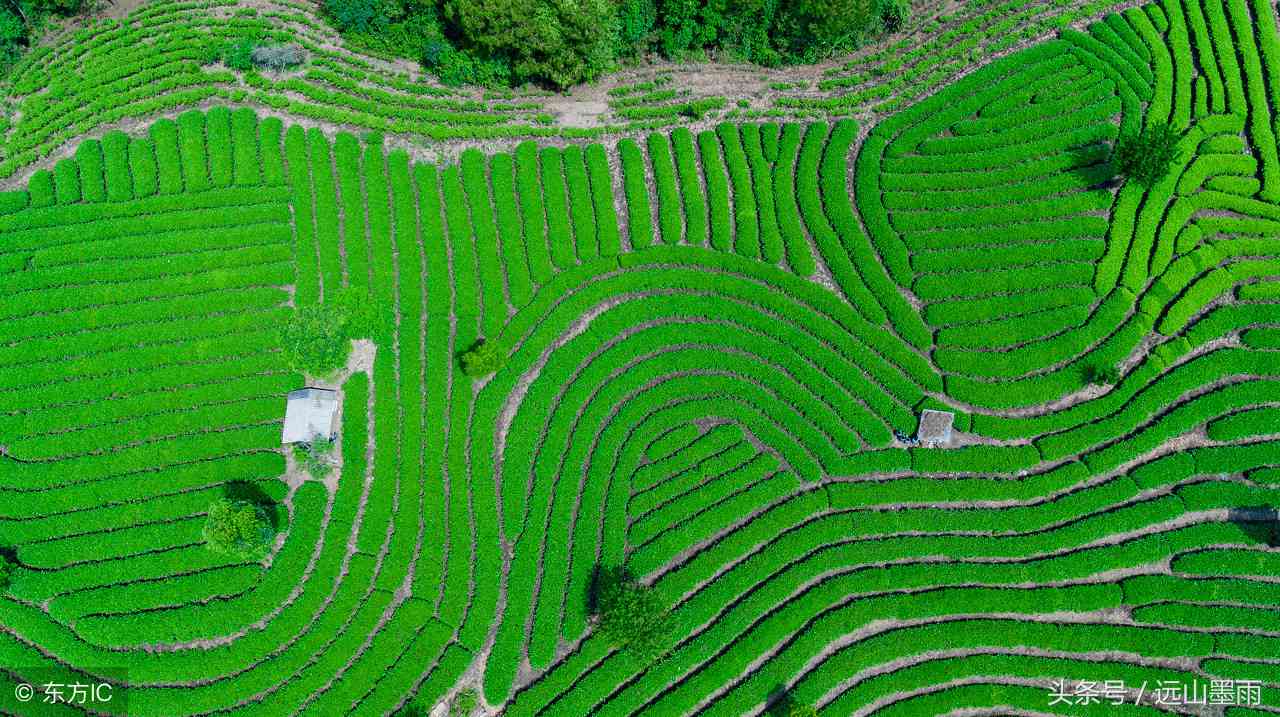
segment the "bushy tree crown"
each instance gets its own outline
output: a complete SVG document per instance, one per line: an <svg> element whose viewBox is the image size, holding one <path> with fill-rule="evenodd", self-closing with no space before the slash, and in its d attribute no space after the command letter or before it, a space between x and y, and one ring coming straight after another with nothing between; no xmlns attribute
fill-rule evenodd
<svg viewBox="0 0 1280 717"><path fill-rule="evenodd" d="M660 653L663 635L668 631L669 612L653 589L636 581L632 575L624 569L615 568L602 571L597 580L595 588L596 612L598 616L597 631L610 643L627 649L642 659L653 659Z"/></svg>
<svg viewBox="0 0 1280 717"><path fill-rule="evenodd" d="M490 375L499 370L505 361L505 357L497 343L482 340L478 341L467 351L461 355L460 360L461 367L464 373L470 376L479 377Z"/></svg>
<svg viewBox="0 0 1280 717"><path fill-rule="evenodd" d="M1178 161L1180 153L1177 144L1181 135L1169 125L1157 124L1121 136L1114 149L1112 163L1117 174L1149 187L1167 175Z"/></svg>
<svg viewBox="0 0 1280 717"><path fill-rule="evenodd" d="M209 548L218 552L245 558L259 557L264 552L274 536L274 529L264 509L246 501L238 501L222 498L209 505L203 536Z"/></svg>
<svg viewBox="0 0 1280 717"><path fill-rule="evenodd" d="M353 291L336 291L334 296L323 303L303 306L297 309L280 331L283 351L291 367L300 372L315 375L325 375L345 365L352 339L365 338L372 335L372 317L367 298Z"/></svg>

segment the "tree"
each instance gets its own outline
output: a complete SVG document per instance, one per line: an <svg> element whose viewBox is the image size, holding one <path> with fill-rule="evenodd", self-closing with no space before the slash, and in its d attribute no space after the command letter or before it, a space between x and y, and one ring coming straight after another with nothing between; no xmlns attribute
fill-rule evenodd
<svg viewBox="0 0 1280 717"><path fill-rule="evenodd" d="M779 27L774 34L785 48L789 57L811 61L841 49L856 47L875 29L876 9L871 6L871 0L798 0L787 4L780 14L778 23Z"/></svg>
<svg viewBox="0 0 1280 717"><path fill-rule="evenodd" d="M22 46L26 41L26 28L22 19L17 15L4 8L0 8L0 70L7 67L18 60L22 50Z"/></svg>
<svg viewBox="0 0 1280 717"><path fill-rule="evenodd" d="M1157 124L1121 136L1117 142L1112 155L1112 166L1118 175L1131 179L1144 186L1150 187L1168 174L1180 159L1180 151L1177 145L1181 135L1174 128L1166 124Z"/></svg>
<svg viewBox="0 0 1280 717"><path fill-rule="evenodd" d="M640 583L624 568L611 568L600 571L594 586L595 612L598 620L596 630L611 644L628 649L642 659L650 660L658 656L662 648L662 638L669 630L669 612L653 589Z"/></svg>
<svg viewBox="0 0 1280 717"><path fill-rule="evenodd" d="M299 307L281 329L282 347L291 366L302 373L323 374L335 370L345 362L349 347L341 313L323 304Z"/></svg>
<svg viewBox="0 0 1280 717"><path fill-rule="evenodd" d="M352 290L335 291L332 298L323 303L303 306L297 309L280 331L282 347L290 366L300 372L315 375L328 374L344 365L350 349L350 340L372 336L373 319L367 298Z"/></svg>
<svg viewBox="0 0 1280 717"><path fill-rule="evenodd" d="M26 28L21 17L4 7L0 7L0 43L15 45L23 43L26 38Z"/></svg>
<svg viewBox="0 0 1280 717"><path fill-rule="evenodd" d="M35 0L31 4L37 11L52 13L65 16L71 15L82 11L86 5L86 0Z"/></svg>
<svg viewBox="0 0 1280 717"><path fill-rule="evenodd" d="M209 549L243 558L258 558L264 553L274 536L274 529L265 509L248 501L234 501L227 498L222 498L209 505L203 536Z"/></svg>
<svg viewBox="0 0 1280 717"><path fill-rule="evenodd" d="M704 48L714 44L719 36L722 19L717 7L722 3L697 0L661 0L657 12L657 35L658 47L667 58L679 59L690 53L700 53Z"/></svg>
<svg viewBox="0 0 1280 717"><path fill-rule="evenodd" d="M24 49L33 44L34 38L44 27L49 15L68 16L81 12L85 8L86 0L7 0L0 3L0 71L5 70L19 60Z"/></svg>
<svg viewBox="0 0 1280 717"><path fill-rule="evenodd" d="M339 31L361 33L376 33L385 29L391 21L392 6L385 0L324 0L324 9L333 19Z"/></svg>
<svg viewBox="0 0 1280 717"><path fill-rule="evenodd" d="M618 7L618 38L621 54L629 56L641 53L650 40L658 19L657 7L654 0L622 0Z"/></svg>
<svg viewBox="0 0 1280 717"><path fill-rule="evenodd" d="M772 0L737 0L733 2L725 2L717 14L721 17L718 43L728 58L744 60L771 67L781 64L783 57L773 36L781 4Z"/></svg>
<svg viewBox="0 0 1280 717"><path fill-rule="evenodd" d="M460 360L462 371L467 375L474 377L479 377L491 375L501 368L506 360L497 344L480 339L467 351L461 355Z"/></svg>
<svg viewBox="0 0 1280 717"><path fill-rule="evenodd" d="M613 8L609 0L444 0L443 17L461 40L463 47L475 51L477 55L505 58L509 62L514 83L535 82L561 89L593 79L612 66L615 17Z"/></svg>
<svg viewBox="0 0 1280 717"><path fill-rule="evenodd" d="M714 53L723 58L773 66L789 62L812 62L837 52L853 49L875 34L902 28L910 14L910 0L323 0L325 13L339 30L363 47L417 60L447 84L511 85L531 82L560 89L598 77L621 60L642 59L652 51L677 60Z"/></svg>

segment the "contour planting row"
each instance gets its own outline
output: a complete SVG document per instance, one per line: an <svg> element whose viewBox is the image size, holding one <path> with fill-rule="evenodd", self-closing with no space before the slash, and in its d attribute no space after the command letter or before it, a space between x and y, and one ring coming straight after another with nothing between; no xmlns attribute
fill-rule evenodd
<svg viewBox="0 0 1280 717"><path fill-rule="evenodd" d="M72 665L119 664L120 649L233 634L286 600L308 564L325 495L317 486L294 495L294 508L304 510L270 567L211 553L200 543L204 512L231 476L277 500L284 497L278 444L279 396L301 381L272 356L277 339L262 327L282 318L283 286L292 280L286 194L262 186L262 176L281 164L260 161L256 118L222 111L209 114L212 151L205 151L203 116L155 129L155 142L112 134L83 146L52 173L37 174L25 198L2 217L8 263L6 306L9 312L3 433L7 456L35 463L4 462L5 486L15 508L5 517L6 535L18 548L6 623L28 639L38 638ZM27 656L24 665L47 665L48 658ZM282 527L291 525L289 513L277 517ZM41 501L26 496L42 485ZM154 712L173 714L172 701ZM22 649L10 636L8 650Z"/></svg>
<svg viewBox="0 0 1280 717"><path fill-rule="evenodd" d="M655 583L674 604L682 634L671 636L674 651L659 663L641 665L591 639L543 678L518 694L513 706L519 713L592 710L602 714L683 712L731 682L743 681L704 707L733 714L755 709L778 683L795 685L796 695L840 713L913 687L909 677L881 678L848 692L852 674L876 675L880 664L940 649L963 649L966 625L974 624L973 643L1011 652L1030 646L1077 654L1103 649L1133 655L1116 661L1118 669L1136 659L1217 654L1249 655L1269 640L1264 631L1249 648L1240 638L1265 629L1246 623L1225 632L1216 650L1206 636L1178 631L1185 621L1145 611L1157 630L1106 625L1101 610L1148 604L1137 588L1146 577L1102 582L1090 577L1122 566L1147 571L1164 556L1196 553L1200 545L1258 543L1248 530L1202 517L1176 528L1178 516L1275 495L1265 483L1250 489L1233 482L1202 482L1229 463L1234 472L1275 462L1275 450L1247 453L1213 448L1179 455L1189 468L1167 474L1142 467L1144 488L1154 487L1147 475L1187 484L1165 499L1141 498L1131 480L1122 477L1057 499L1053 503L1017 509L902 508L887 514L875 510L885 498L880 493L832 492L791 507L785 502L767 512L700 551L676 572L665 574ZM1266 565L1240 563L1241 591L1262 606L1274 604L1274 592L1246 577L1268 575ZM1091 679L1089 668L1060 665L1056 678ZM1054 610L1082 612L1083 621L1054 624ZM856 631L886 614L896 615L897 625ZM1234 625L1188 606L1204 625ZM1007 629L995 630L992 620L1013 620ZM724 563L733 568L703 584ZM901 642L905 634L920 634L924 640ZM708 657L706 646L729 645ZM1130 535L1116 544L1106 538L1112 534ZM931 556L926 563L911 564L912 556ZM1006 672L974 670L990 678ZM1077 516L1092 511L1093 518L1079 523ZM991 520L975 526L978 513Z"/></svg>
<svg viewBox="0 0 1280 717"><path fill-rule="evenodd" d="M1262 95L1246 103L1248 77L1260 88L1262 69L1228 72L1225 93L1192 88L1191 49L1235 55L1234 42L1251 44L1256 31L1260 48L1274 44L1274 22L1253 22L1242 3L1187 5L1188 24L1179 5L1167 3L1160 23L1140 12L1110 17L1104 22L997 62L875 128L859 156L858 201L881 256L900 284L908 285L926 305L924 318L937 328L935 360L949 374L948 390L956 399L988 405L1033 405L1081 388L1089 366L1115 366L1154 329L1171 336L1234 286L1275 272L1269 249L1253 239L1272 225L1275 210L1265 199L1266 183L1218 183L1266 167L1271 144L1243 145L1236 135L1260 117L1269 117L1270 102ZM1112 197L1106 144L1116 131L1104 120L1119 111L1122 133L1165 120L1182 131L1181 161L1167 178L1145 190L1130 180ZM1206 31L1202 14L1226 24L1228 16L1251 30L1232 36ZM1192 107L1233 107L1232 114L1212 114ZM1137 113L1143 100L1151 101L1144 121ZM1070 131L1042 131L1065 121ZM1100 214L1111 207L1111 221Z"/></svg>
<svg viewBox="0 0 1280 717"><path fill-rule="evenodd" d="M0 511L22 564L0 609L19 638L0 641L9 658L61 670L127 661L139 715L215 711L385 714L409 698L434 703L482 653L484 696L515 714L755 713L780 685L831 714L990 702L997 693L1038 709L1048 678L1095 679L1110 670L1131 681L1256 672L1273 647L1274 563L1263 507L1274 503L1276 297L1266 237L1279 219L1265 197L1267 158L1243 153L1238 133L1260 121L1227 90L1222 111L1198 114L1178 176L1148 192L1106 189L1100 144L1144 122L1140 109L1191 119L1199 93L1170 90L1157 38L1178 36L1176 20L1133 13L997 64L872 132L848 181L857 125L723 125L704 133L677 131L610 149L521 145L507 155L465 151L455 166L411 165L407 153L257 118L244 110L184 114L139 140L112 133L4 199L1 391L14 398L0 418L2 458L0 487L16 496L42 487L49 500ZM373 365L345 383L342 468L333 494L314 480L287 494L278 447L281 394L300 380L283 367L273 330L295 307L330 301L350 291L372 305ZM290 529L268 567L218 559L200 545L201 512L231 474L290 504ZM588 597L596 568L625 564L673 608L662 661L649 662L593 633ZM956 429L1013 443L941 450L899 448L921 409L957 399L998 409L1053 400L1081 386L1083 361L1129 359L1117 385L1055 411L958 411ZM497 374L473 383L455 359L482 338L507 359ZM1034 235L1017 250L1007 245L1011 225ZM1070 236L1076 251L1041 258Z"/></svg>
<svg viewBox="0 0 1280 717"><path fill-rule="evenodd" d="M54 148L101 125L133 117L152 115L211 99L236 103L249 103L336 124L352 124L380 131L438 136L528 136L549 133L545 115L534 115L535 105L454 98L451 91L382 70L348 51L328 49L340 42L335 34L291 9L224 13L238 5L224 2L167 2L140 8L124 21L102 19L76 33L66 33L28 56L14 72L12 82L21 118L8 132L0 174L7 176L47 155ZM244 77L248 87L241 85L239 73L211 66L217 59L217 47L251 36L265 42L299 44L309 58L303 70L283 76L248 73Z"/></svg>
<svg viewBox="0 0 1280 717"><path fill-rule="evenodd" d="M358 547L369 550L343 558L348 538L335 533L327 543L336 549L329 582L336 585L340 570L346 573L341 601L318 591L295 593L309 578L324 580L315 563L308 566L324 504L324 491L309 485L293 499L311 522L294 528L266 574L257 566L226 566L199 543L202 513L225 475L251 479L254 466L232 455L277 446L281 396L299 381L252 344L223 340L224 333L201 340L202 326L228 330L216 320L221 313L244 311L201 293L186 318L173 310L191 290L193 279L180 268L189 255L216 271L215 254L242 260L242 251L219 226L248 220L254 202L281 202L289 194L257 186L249 193L219 186L255 183L257 140L252 115L236 114L237 144L218 130L220 113L210 112L207 133L204 115L183 115L174 132L157 125L153 160L134 167L156 166L180 195L148 197L157 190L142 188L136 201L113 195L118 204L72 204L24 209L0 219L24 230L6 234L10 251L22 252L15 289L23 293L38 291L83 303L96 296L106 304L17 317L13 329L27 347L39 348L38 321L55 333L63 325L80 329L55 339L48 358L98 381L137 354L142 374L120 379L120 392L91 412L80 408L103 384L65 381L65 372L50 373L56 383L22 383L22 389L41 391L63 408L56 414L35 405L9 415L6 430L12 456L28 449L56 453L71 441L94 449L92 455L63 459L45 471L37 464L4 463L27 491L43 476L76 479L65 487L63 505L76 505L81 518L73 535L29 534L18 555L24 567L14 579L14 593L42 601L57 596L48 609L86 641L49 643L52 650L74 664L120 663L97 653L99 644L111 649L232 637L222 658L229 678L208 683L213 656L184 650L153 655L137 651L131 707L141 714L185 713L247 701L271 713L279 703L314 704L320 713L371 699L354 679L333 690L334 676L353 669L383 675L412 646L442 650L451 631L430 620L430 603L406 600L393 620L412 629L383 629L389 592L401 583L418 539L417 509L397 513L403 528L382 552L387 529L395 478L382 459L396 454L395 404L385 396L374 423L387 450L376 453L377 472L392 482L392 490L371 486L378 500L364 500ZM349 405L347 466L352 476L335 505L345 505L348 534L361 504L364 446L361 414ZM391 244L382 240L388 223L371 211L370 265L376 276L390 278ZM150 261L144 236L158 243L171 272L167 279L128 283L128 271ZM136 305L141 331L131 336L132 324L103 323L114 332L100 341L82 330L96 316L119 321ZM229 274L249 283L278 286L292 282L291 272L267 264L256 273ZM63 246L95 252L94 272L78 277L67 272ZM111 491L94 491L102 500L130 501L93 506L85 483L128 474L147 476L148 481L110 481ZM376 696L376 712L395 704L425 668L415 664L396 690ZM394 343L379 335L389 350L373 369L393 397ZM97 177L83 147L68 177ZM291 242L286 204L283 233L257 230L258 241ZM284 466L275 452L259 469L261 479L280 475ZM397 198L411 208L400 230L413 238L412 195L400 191ZM153 435L157 437L101 454L103 440L135 440ZM146 319L153 310L175 326L170 338ZM8 623L45 631L39 611ZM93 427L77 428L77 421L112 421L112 430L98 437ZM115 611L85 610L94 599L114 597ZM166 226L181 227L170 242L145 233ZM260 312L250 317L264 335L277 323ZM262 397L260 414L245 413L245 394ZM329 600L348 606L324 621L320 612ZM108 177L137 189L136 170ZM285 175L279 152L260 167ZM287 296L273 287L261 296L277 307ZM398 189L407 175L407 162L392 164ZM364 645L373 634L400 635L401 640ZM75 245L59 226L79 226L81 243ZM263 483L267 495L282 498L282 482ZM279 148L279 122L262 126ZM162 504L150 499L163 483L170 497ZM382 300L391 294L366 281L364 288ZM264 625L237 638L236 634L261 617ZM236 429L235 424L264 421L263 429ZM26 374L30 364L11 365L15 379ZM363 211L364 197L349 193L356 201L346 208ZM147 676L169 686L145 690ZM74 352L65 359L51 352L61 345ZM372 170L365 185L371 194L378 188ZM82 561L89 546L98 554L97 562ZM244 352L239 361L222 358L228 350ZM314 639L293 643L311 626ZM206 586L179 599L185 586ZM206 689L186 689L191 681L207 682ZM53 278L41 274L49 256ZM456 657L449 658L454 676L461 668ZM38 515L23 522L38 531ZM348 385L348 398L359 401L357 390ZM219 570L226 574L221 582L209 580ZM343 524L334 510L332 528ZM203 672L182 672L203 664ZM294 652L278 652L291 642ZM278 662L261 660L270 652ZM284 655L295 655L293 669Z"/></svg>
<svg viewBox="0 0 1280 717"><path fill-rule="evenodd" d="M1107 0L1039 2L1035 0L1010 0L1000 3L969 3L954 16L940 16L916 33L876 52L827 71L827 78L818 83L819 90L832 93L832 97L782 96L774 104L792 111L817 108L827 111L863 108L884 115L898 111L917 98L944 87L956 77L989 58L1016 48L1020 43L1047 36L1110 10L1116 4ZM1168 25L1160 5L1152 5L1126 11L1126 18L1146 12L1157 27Z"/></svg>

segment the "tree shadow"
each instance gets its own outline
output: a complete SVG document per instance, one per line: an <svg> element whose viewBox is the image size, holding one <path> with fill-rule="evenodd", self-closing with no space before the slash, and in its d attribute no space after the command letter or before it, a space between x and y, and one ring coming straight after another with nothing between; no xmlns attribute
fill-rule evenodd
<svg viewBox="0 0 1280 717"><path fill-rule="evenodd" d="M785 717L789 709L792 698L787 687L782 684L777 684L771 689L766 697L766 703L765 714L771 717Z"/></svg>
<svg viewBox="0 0 1280 717"><path fill-rule="evenodd" d="M811 705L800 703L785 685L777 684L771 689L766 697L766 705L764 714L770 717L792 717L796 715L817 715L816 709Z"/></svg>
<svg viewBox="0 0 1280 717"><path fill-rule="evenodd" d="M1102 189L1118 189L1123 183L1123 178L1119 176L1111 161L1112 147L1111 143L1099 141L1088 144L1070 148L1067 153L1071 159L1068 172L1085 182L1087 190Z"/></svg>
<svg viewBox="0 0 1280 717"><path fill-rule="evenodd" d="M279 507L275 500L261 489L256 483L241 480L237 480L224 484L223 489L223 494L226 499L235 502L246 502L260 509L267 518L273 530L280 531L282 527Z"/></svg>
<svg viewBox="0 0 1280 717"><path fill-rule="evenodd" d="M621 566L610 566L596 565L586 587L586 591L582 598L587 609L587 614L593 616L598 615L600 611L600 597L602 589L610 585L624 584L634 582L635 576L628 568Z"/></svg>
<svg viewBox="0 0 1280 717"><path fill-rule="evenodd" d="M1274 507L1267 505L1256 505L1228 509L1227 520L1235 525L1252 542L1274 547L1280 546L1280 520Z"/></svg>

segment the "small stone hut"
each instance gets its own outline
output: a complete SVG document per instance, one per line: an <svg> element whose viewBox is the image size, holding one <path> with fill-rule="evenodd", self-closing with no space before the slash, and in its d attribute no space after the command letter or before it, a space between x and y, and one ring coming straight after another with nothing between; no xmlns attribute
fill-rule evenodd
<svg viewBox="0 0 1280 717"><path fill-rule="evenodd" d="M922 446L935 447L948 445L951 440L954 421L954 414L950 412L926 409L921 412L917 433L917 440Z"/></svg>

